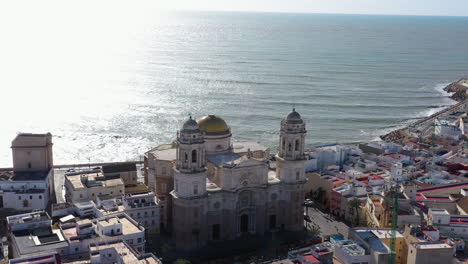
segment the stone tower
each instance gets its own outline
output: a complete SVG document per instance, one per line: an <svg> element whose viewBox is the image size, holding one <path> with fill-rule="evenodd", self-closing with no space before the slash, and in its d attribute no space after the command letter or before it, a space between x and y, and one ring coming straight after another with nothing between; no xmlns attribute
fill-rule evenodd
<svg viewBox="0 0 468 264"><path fill-rule="evenodd" d="M298 231L302 229L303 219L303 215L302 200L304 199L303 186L306 181L305 172L305 164L306 160L304 152L306 131L305 124L300 115L294 108L293 111L285 118L281 121L280 136L280 146L279 151L276 157L276 170L277 176L285 185L285 190L289 194L289 199L287 207L290 208L290 214L288 214L286 221L286 229L292 231Z"/></svg>
<svg viewBox="0 0 468 264"><path fill-rule="evenodd" d="M294 108L293 111L285 118L281 121L280 136L280 146L277 161L277 173L282 181L293 183L303 181L305 178L305 172L304 168L305 160L304 150L306 129L305 128L305 124L300 115Z"/></svg>
<svg viewBox="0 0 468 264"><path fill-rule="evenodd" d="M15 171L26 171L49 170L53 167L52 136L50 133L43 134L21 133L16 136L11 145L13 160L13 167Z"/></svg>
<svg viewBox="0 0 468 264"><path fill-rule="evenodd" d="M16 172L40 172L49 174L48 183L49 181L49 202L55 202L55 186L53 166L53 152L52 133L41 134L25 133L21 133L16 136L11 145L13 160L13 170Z"/></svg>
<svg viewBox="0 0 468 264"><path fill-rule="evenodd" d="M177 158L174 174L174 189L171 193L173 200L173 223L174 237L178 248L188 249L201 246L199 243L206 240L202 237L206 232L203 231L205 221L204 216L204 211L206 196L206 182L207 178L206 169L206 160L204 135L196 121L190 117L184 124L181 131L178 133L176 154Z"/></svg>

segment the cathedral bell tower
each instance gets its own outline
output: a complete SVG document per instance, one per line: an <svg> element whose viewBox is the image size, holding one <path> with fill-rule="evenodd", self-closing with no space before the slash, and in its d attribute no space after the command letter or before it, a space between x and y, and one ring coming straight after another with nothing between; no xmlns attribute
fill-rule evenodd
<svg viewBox="0 0 468 264"><path fill-rule="evenodd" d="M206 191L206 160L204 134L195 120L194 121L191 116L183 125L182 129L178 133L176 142L177 142L176 156L177 156L174 178L174 190L175 194L181 197L190 197L203 195Z"/></svg>
<svg viewBox="0 0 468 264"><path fill-rule="evenodd" d="M303 210L302 203L304 196L303 186L306 181L305 170L305 164L306 160L304 152L306 128L304 122L298 112L294 109L291 113L281 121L280 136L280 144L279 151L276 157L276 173L278 178L284 183L284 190L287 194L290 197L285 206L290 212L285 220L285 226L286 230L294 231L298 231L302 229L303 221Z"/></svg>
<svg viewBox="0 0 468 264"><path fill-rule="evenodd" d="M305 180L305 173L304 169L305 161L305 156L304 151L306 130L305 127L305 123L298 112L294 110L285 118L281 121L280 136L280 145L277 157L277 174L280 179L286 182L300 182Z"/></svg>

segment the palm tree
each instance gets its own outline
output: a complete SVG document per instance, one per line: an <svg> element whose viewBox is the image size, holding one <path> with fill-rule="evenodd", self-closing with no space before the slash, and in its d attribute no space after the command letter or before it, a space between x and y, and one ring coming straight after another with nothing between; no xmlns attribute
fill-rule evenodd
<svg viewBox="0 0 468 264"><path fill-rule="evenodd" d="M349 207L354 209L356 212L356 225L359 225L360 220L359 213L360 205L361 203L359 199L355 198L348 202Z"/></svg>
<svg viewBox="0 0 468 264"><path fill-rule="evenodd" d="M315 237L320 236L321 232L320 227L318 225L312 224L311 228L308 231L309 234L313 237Z"/></svg>

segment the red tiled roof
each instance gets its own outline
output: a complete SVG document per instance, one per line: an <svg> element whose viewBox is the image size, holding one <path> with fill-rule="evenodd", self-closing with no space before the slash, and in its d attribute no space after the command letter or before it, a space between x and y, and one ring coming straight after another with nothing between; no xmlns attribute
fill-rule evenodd
<svg viewBox="0 0 468 264"><path fill-rule="evenodd" d="M426 196L426 199L428 200L439 201L437 200L442 201L451 201L450 197L434 197Z"/></svg>
<svg viewBox="0 0 468 264"><path fill-rule="evenodd" d="M374 180L381 180L384 178L380 176L375 174L371 174L370 177Z"/></svg>
<svg viewBox="0 0 468 264"><path fill-rule="evenodd" d="M448 189L453 189L458 188L462 189L466 187L468 187L468 183L464 182L466 183L460 183L447 185L437 186L421 189L417 190L418 193L423 193L436 191Z"/></svg>
<svg viewBox="0 0 468 264"><path fill-rule="evenodd" d="M303 257L307 260L306 261L313 263L320 263L320 261L312 255L306 255Z"/></svg>

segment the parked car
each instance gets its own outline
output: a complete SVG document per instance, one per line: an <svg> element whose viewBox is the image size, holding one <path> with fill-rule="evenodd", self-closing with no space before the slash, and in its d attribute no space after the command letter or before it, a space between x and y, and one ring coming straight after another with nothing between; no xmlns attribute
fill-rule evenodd
<svg viewBox="0 0 468 264"><path fill-rule="evenodd" d="M308 199L306 199L303 204L303 206L307 206L308 207L313 206L314 202L312 200Z"/></svg>

